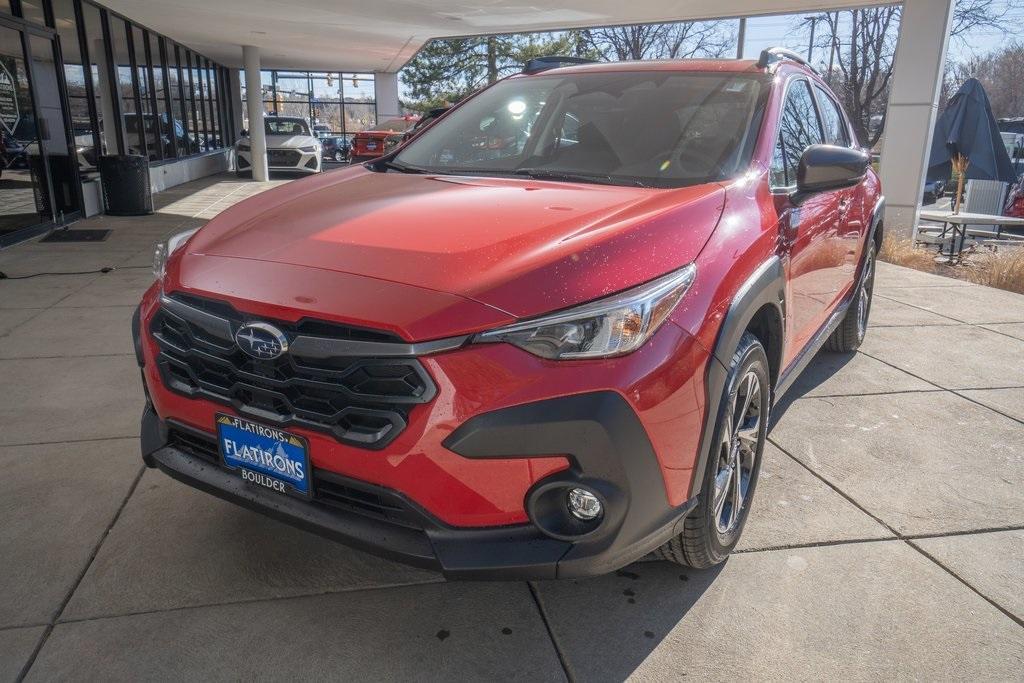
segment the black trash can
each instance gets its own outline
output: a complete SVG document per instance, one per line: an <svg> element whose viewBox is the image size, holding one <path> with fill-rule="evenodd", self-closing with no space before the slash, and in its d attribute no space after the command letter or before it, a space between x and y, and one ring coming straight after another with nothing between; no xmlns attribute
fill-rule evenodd
<svg viewBox="0 0 1024 683"><path fill-rule="evenodd" d="M154 210L151 188L148 159L141 155L105 155L100 157L98 167L101 177L103 197L107 214L127 216L152 214Z"/></svg>

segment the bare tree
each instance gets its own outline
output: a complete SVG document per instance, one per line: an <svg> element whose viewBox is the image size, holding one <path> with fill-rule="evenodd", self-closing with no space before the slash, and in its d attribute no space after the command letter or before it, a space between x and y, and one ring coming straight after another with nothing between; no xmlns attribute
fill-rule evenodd
<svg viewBox="0 0 1024 683"><path fill-rule="evenodd" d="M902 10L901 5L825 13L817 18L819 30L814 46L823 48L826 58L818 64L825 68L824 76L846 107L861 142L870 147L877 143L882 134L893 69L893 62ZM951 34L954 40L965 41L966 34L973 29L986 28L1008 32L1005 23L1008 13L1022 5L1021 0L958 0L955 4Z"/></svg>
<svg viewBox="0 0 1024 683"><path fill-rule="evenodd" d="M695 57L721 57L732 51L735 44L735 37L732 31L732 22L722 21L702 21L698 22L681 22L665 24L644 24L590 29L583 31L582 35L592 50L607 61L656 59L679 59Z"/></svg>
<svg viewBox="0 0 1024 683"><path fill-rule="evenodd" d="M875 146L881 134L882 126L874 124L884 117L892 73L892 65L901 7L891 6L830 13L822 16L824 32L828 37L827 48L831 51L833 68L826 74L826 80L841 99L853 123L858 139L868 147Z"/></svg>
<svg viewBox="0 0 1024 683"><path fill-rule="evenodd" d="M993 112L997 118L1023 116L1024 112L1024 43L1014 42L997 49L985 55L973 57L963 62L952 65L947 71L944 88L950 98L964 80L972 77L979 80L988 93Z"/></svg>

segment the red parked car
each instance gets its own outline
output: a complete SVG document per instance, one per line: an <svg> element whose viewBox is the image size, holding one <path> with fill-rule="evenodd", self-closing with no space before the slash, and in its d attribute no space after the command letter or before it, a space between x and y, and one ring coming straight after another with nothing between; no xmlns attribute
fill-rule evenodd
<svg viewBox="0 0 1024 683"><path fill-rule="evenodd" d="M352 143L352 161L364 161L382 156L402 142L406 132L412 129L419 119L418 116L409 115L387 120L369 129L355 134Z"/></svg>
<svg viewBox="0 0 1024 683"><path fill-rule="evenodd" d="M781 51L766 51L759 61L606 62L511 76L468 99L397 151L376 161L274 188L229 208L197 232L175 236L157 250L157 281L145 294L134 322L135 344L147 394L141 437L144 462L202 490L345 543L456 577L571 577L607 573L653 552L696 568L721 562L738 542L754 496L771 409L820 347L851 352L864 338L871 302L875 250L882 238L880 184L834 96L813 71Z"/></svg>

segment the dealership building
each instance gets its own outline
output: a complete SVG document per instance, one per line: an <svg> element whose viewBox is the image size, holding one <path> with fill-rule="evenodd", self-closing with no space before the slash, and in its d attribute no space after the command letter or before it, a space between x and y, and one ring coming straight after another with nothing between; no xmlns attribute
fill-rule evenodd
<svg viewBox="0 0 1024 683"><path fill-rule="evenodd" d="M629 4L605 0L558 0L536 8L505 2L437 2L341 3L325 0L256 4L239 0L106 0L103 5L87 0L0 0L0 208L0 247L104 210L97 161L104 154L139 154L147 158L153 191L232 169L233 145L250 119L265 112L307 118L321 131L341 134L358 131L399 112L397 71L432 37L553 30L577 27L805 12L890 3L867 0L754 0L658 0ZM880 168L887 197L887 232L911 227L916 218L947 45L954 0L905 0ZM253 153L260 153L261 132L254 132ZM265 179L265 170L255 162L255 180Z"/></svg>

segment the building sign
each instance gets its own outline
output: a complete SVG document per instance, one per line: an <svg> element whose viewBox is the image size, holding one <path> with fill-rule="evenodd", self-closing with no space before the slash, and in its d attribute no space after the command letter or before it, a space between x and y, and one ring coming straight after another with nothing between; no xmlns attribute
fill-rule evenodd
<svg viewBox="0 0 1024 683"><path fill-rule="evenodd" d="M20 113L17 94L17 85L14 77L5 60L0 60L0 122L6 130L12 134L20 119Z"/></svg>

